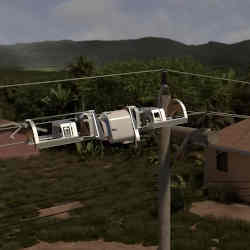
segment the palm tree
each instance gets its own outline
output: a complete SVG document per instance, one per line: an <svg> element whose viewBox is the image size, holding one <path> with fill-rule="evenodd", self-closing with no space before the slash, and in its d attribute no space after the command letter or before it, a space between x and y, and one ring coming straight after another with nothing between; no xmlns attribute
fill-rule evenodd
<svg viewBox="0 0 250 250"><path fill-rule="evenodd" d="M80 56L77 60L77 61L67 66L67 70L72 76L76 77L87 76L91 76L93 73L95 69L93 62L86 57Z"/></svg>
<svg viewBox="0 0 250 250"><path fill-rule="evenodd" d="M80 56L75 62L67 66L66 69L69 72L70 76L78 78L78 77L91 76L95 71L95 67L93 62L86 57ZM84 110L85 106L85 101L86 95L84 98L84 93L86 89L86 84L82 86L83 85L80 86L79 82L72 82L71 85L71 89L73 98L75 102L75 112L78 109ZM80 103L80 108L79 106Z"/></svg>
<svg viewBox="0 0 250 250"><path fill-rule="evenodd" d="M42 103L46 104L49 109L52 113L62 113L68 111L67 109L72 101L72 94L70 89L67 89L63 88L61 84L59 84L54 88L50 89L50 91L48 95L42 99Z"/></svg>
<svg viewBox="0 0 250 250"><path fill-rule="evenodd" d="M94 73L95 69L94 63L87 58L82 56L80 56L75 62L67 66L66 70L69 72L70 76L78 78L86 76L90 76ZM80 82L71 82L70 89L71 89L72 99L74 103L74 107L75 111L77 111L81 110L81 111L85 110L87 85L87 84L86 80L84 85L78 83ZM83 150L82 144L80 143L76 143L76 149L79 154L82 154Z"/></svg>

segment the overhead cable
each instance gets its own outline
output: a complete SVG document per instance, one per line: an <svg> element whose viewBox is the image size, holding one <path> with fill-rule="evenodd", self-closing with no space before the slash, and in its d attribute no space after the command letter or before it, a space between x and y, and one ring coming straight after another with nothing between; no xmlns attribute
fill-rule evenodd
<svg viewBox="0 0 250 250"><path fill-rule="evenodd" d="M212 116L227 117L243 119L249 119L250 117L249 115L244 115L228 113L219 112L211 111L188 111L188 115L189 117L201 115ZM78 112L74 113L71 113L59 115L51 116L40 117L32 119L33 120L45 120L45 119L61 117L73 115L77 114L81 114L83 112ZM0 144L0 148L15 146L18 145L27 143L25 141L21 141L19 142L4 144ZM7 131L13 129L20 128L20 126L18 126L14 127L0 128L0 132L5 131ZM54 121L48 121L46 122L36 123L36 125L40 125L52 123Z"/></svg>
<svg viewBox="0 0 250 250"><path fill-rule="evenodd" d="M26 143L25 141L19 141L19 142L4 144L0 144L0 148L10 147L11 146L15 146L23 144L27 144Z"/></svg>
<svg viewBox="0 0 250 250"><path fill-rule="evenodd" d="M250 116L246 115L241 115L237 114L227 113L211 111L188 111L188 116L204 115L211 116L229 117L235 118L246 119L250 118Z"/></svg>
<svg viewBox="0 0 250 250"><path fill-rule="evenodd" d="M94 76L88 76L77 78L71 78L58 80L44 81L38 82L22 83L16 84L0 85L0 89L2 89L14 87L34 86L45 84L61 83L66 82L70 82L82 80L88 80L101 78L112 77L123 76L139 74L152 73L164 71L164 69L156 69L154 70L150 69L152 70L147 70L131 72L123 73L118 73L102 75Z"/></svg>
<svg viewBox="0 0 250 250"><path fill-rule="evenodd" d="M250 85L250 82L246 81L233 79L221 77L217 77L209 75L203 74L193 73L184 71L180 71L167 68L165 70L169 72L180 74L192 76L195 76L201 78L207 78L213 80L230 81L230 82L239 83L243 84Z"/></svg>
<svg viewBox="0 0 250 250"><path fill-rule="evenodd" d="M93 76L88 76L76 78L72 78L57 80L46 81L36 82L31 82L15 84L1 85L0 84L0 89L15 87L34 86L38 85L47 84L59 83L66 82L70 82L82 80L88 80L102 78L123 76L140 74L151 73L162 72L164 71L179 74L198 77L201 78L205 78L209 79L214 80L228 81L241 84L250 85L250 82L246 81L227 78L223 77L219 77L203 74L189 72L176 70L169 68L161 68L159 69L154 69L138 71L122 73L117 73L101 75Z"/></svg>

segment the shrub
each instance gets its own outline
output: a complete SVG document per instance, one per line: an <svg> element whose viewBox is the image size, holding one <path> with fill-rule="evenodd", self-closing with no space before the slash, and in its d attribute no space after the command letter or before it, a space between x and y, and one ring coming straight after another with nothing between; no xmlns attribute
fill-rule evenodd
<svg viewBox="0 0 250 250"><path fill-rule="evenodd" d="M180 210L184 209L184 192L183 188L177 187L171 187L171 211L174 213Z"/></svg>
<svg viewBox="0 0 250 250"><path fill-rule="evenodd" d="M190 182L192 189L196 190L201 188L203 186L204 178L204 169L201 167L194 167L190 170L192 171L190 177Z"/></svg>

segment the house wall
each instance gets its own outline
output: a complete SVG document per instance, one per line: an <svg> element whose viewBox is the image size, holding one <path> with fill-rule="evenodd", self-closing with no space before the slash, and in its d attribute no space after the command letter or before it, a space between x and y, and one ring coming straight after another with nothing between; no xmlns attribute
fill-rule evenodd
<svg viewBox="0 0 250 250"><path fill-rule="evenodd" d="M243 155L237 152L228 152L228 172L220 171L216 169L216 149L212 148L208 148L206 152L206 161L205 174L204 183L205 185L210 184L229 184L233 185L240 196L244 200L250 202L250 155Z"/></svg>

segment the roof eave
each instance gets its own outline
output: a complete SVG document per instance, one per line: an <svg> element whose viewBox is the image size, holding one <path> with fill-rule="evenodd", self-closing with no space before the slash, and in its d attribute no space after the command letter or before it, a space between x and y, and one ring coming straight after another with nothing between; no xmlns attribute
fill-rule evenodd
<svg viewBox="0 0 250 250"><path fill-rule="evenodd" d="M209 144L210 149L211 148L215 148L214 149L226 152L230 152L239 153L243 155L250 156L250 151L237 149L238 148L228 147L222 146L214 144Z"/></svg>

